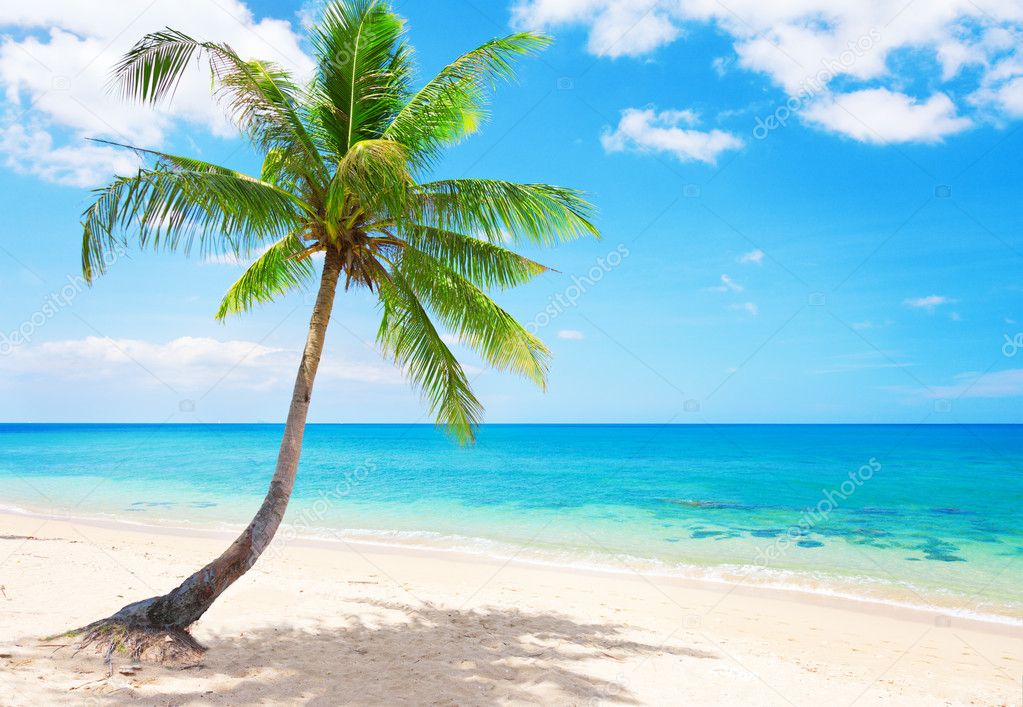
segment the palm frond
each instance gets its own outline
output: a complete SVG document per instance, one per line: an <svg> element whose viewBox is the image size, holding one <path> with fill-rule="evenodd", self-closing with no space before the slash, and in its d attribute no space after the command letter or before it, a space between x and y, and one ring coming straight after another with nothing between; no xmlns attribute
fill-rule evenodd
<svg viewBox="0 0 1023 707"><path fill-rule="evenodd" d="M454 232L440 229L417 226L409 226L401 230L402 238L410 245L433 258L480 287L487 288L495 287L510 288L523 284L548 271L546 266L493 243Z"/></svg>
<svg viewBox="0 0 1023 707"><path fill-rule="evenodd" d="M377 214L400 212L407 202L407 195L414 184L407 168L407 150L400 144L391 140L369 139L354 143L339 162L327 194L326 207L327 223L336 222L346 216L345 210L346 198L351 197L361 214Z"/></svg>
<svg viewBox="0 0 1023 707"><path fill-rule="evenodd" d="M487 179L457 179L420 184L414 206L414 219L419 223L446 230L481 234L491 242L523 242L548 246L585 235L599 237L599 232L591 222L593 208L583 197L581 192L567 188L543 184L523 184Z"/></svg>
<svg viewBox="0 0 1023 707"><path fill-rule="evenodd" d="M299 181L290 166L293 157L286 149L275 147L267 151L261 167L260 180L292 193L301 192Z"/></svg>
<svg viewBox="0 0 1023 707"><path fill-rule="evenodd" d="M266 239L282 237L302 225L307 218L300 200L279 188L225 168L191 159L165 155L154 167L141 169L133 176L115 178L110 185L94 191L95 199L83 214L82 272L88 282L106 271L106 252L126 247L130 235L141 248L150 247L190 253L197 244L202 255L252 252Z"/></svg>
<svg viewBox="0 0 1023 707"><path fill-rule="evenodd" d="M482 405L475 396L463 368L440 336L411 286L400 273L393 272L381 278L378 293L382 311L382 319L377 338L382 350L402 366L426 399L432 415L462 444L474 441L476 428L481 420L483 411Z"/></svg>
<svg viewBox="0 0 1023 707"><path fill-rule="evenodd" d="M115 67L113 75L114 84L125 98L148 103L157 103L172 98L193 57L203 49L202 43L198 42L182 32L168 28L162 31L147 34L132 47Z"/></svg>
<svg viewBox="0 0 1023 707"><path fill-rule="evenodd" d="M437 159L442 148L453 144L476 131L487 115L486 107L490 91L498 81L514 79L514 59L535 54L550 44L550 38L536 33L525 32L491 40L455 60L424 86L404 105L385 130L384 136L407 145L418 167L427 167Z"/></svg>
<svg viewBox="0 0 1023 707"><path fill-rule="evenodd" d="M215 94L224 103L230 117L261 151L266 152L275 147L282 147L301 158L293 161L293 169L305 171L316 170L321 178L326 172L317 146L306 130L299 111L305 97L286 70L271 62L242 60L228 45L199 41L177 30L166 29L145 35L124 57L114 70L114 82L124 97L146 103L156 103L172 97L193 58L206 57L214 82Z"/></svg>
<svg viewBox="0 0 1023 707"><path fill-rule="evenodd" d="M474 349L493 367L514 372L529 378L542 389L546 388L549 351L537 337L530 333L511 315L496 304L489 296L468 280L431 257L414 249L404 249L397 271L410 286L417 296L460 341Z"/></svg>
<svg viewBox="0 0 1023 707"><path fill-rule="evenodd" d="M346 2L333 2L327 5L320 20L312 29L310 38L318 60L316 75L311 89L314 103L312 114L319 127L318 131L337 159L342 158L353 145L362 140L379 138L404 96L408 70L408 50L400 40L405 23L380 0L350 0Z"/></svg>
<svg viewBox="0 0 1023 707"><path fill-rule="evenodd" d="M258 303L266 303L304 284L315 277L316 270L310 259L315 247L311 249L297 236L289 234L272 245L250 265L242 276L232 285L223 298L216 315L217 320L223 320L229 315L247 311Z"/></svg>
<svg viewBox="0 0 1023 707"><path fill-rule="evenodd" d="M290 191L277 185L274 181L281 178L281 162L286 158L280 153L284 152L280 147L273 150L265 157L263 170L271 178L258 180L242 172L198 159L146 148L100 139L93 138L89 141L133 151L143 159L152 158L158 164L173 171L187 171L199 173L219 174L253 182L262 183L266 186L277 190L281 196L290 198L299 209L313 217L315 211L311 205ZM273 166L268 167L267 163Z"/></svg>

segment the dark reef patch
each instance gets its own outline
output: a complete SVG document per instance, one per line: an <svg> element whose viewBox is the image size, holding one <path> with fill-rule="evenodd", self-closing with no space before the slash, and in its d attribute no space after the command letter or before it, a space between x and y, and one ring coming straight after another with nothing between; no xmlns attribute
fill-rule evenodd
<svg viewBox="0 0 1023 707"><path fill-rule="evenodd" d="M951 543L934 538L931 538L915 548L923 551L925 559L933 561L952 562L966 562L965 558L952 554L960 549Z"/></svg>

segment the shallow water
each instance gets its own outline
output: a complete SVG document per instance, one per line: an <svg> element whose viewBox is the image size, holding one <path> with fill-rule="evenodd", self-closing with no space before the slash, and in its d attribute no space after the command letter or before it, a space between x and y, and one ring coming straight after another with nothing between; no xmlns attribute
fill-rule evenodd
<svg viewBox="0 0 1023 707"><path fill-rule="evenodd" d="M456 549L544 562L779 584L1003 617L1023 618L1023 427L1007 425L939 426L538 426L492 425L482 428L477 446L461 450L431 426L315 425L309 427L296 492L287 520L297 533ZM0 503L12 507L176 525L219 526L244 524L259 505L272 470L281 430L273 425L0 425Z"/></svg>

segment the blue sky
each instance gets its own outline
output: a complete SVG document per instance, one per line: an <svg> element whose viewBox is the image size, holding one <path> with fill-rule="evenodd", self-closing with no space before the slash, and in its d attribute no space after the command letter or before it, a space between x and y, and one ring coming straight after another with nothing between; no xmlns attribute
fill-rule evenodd
<svg viewBox="0 0 1023 707"><path fill-rule="evenodd" d="M603 238L531 254L559 270L499 299L511 312L537 329L555 353L547 394L484 367L460 348L492 422L1018 422L1023 408L1023 236L1021 232L1023 57L1016 54L1023 15L1009 2L822 2L732 3L598 0L427 3L395 2L408 25L424 78L462 51L519 27L543 27L558 39L550 51L522 66L520 83L498 90L491 120L479 135L452 150L435 173L558 183L585 189L597 205ZM240 273L241 265L131 251L90 289L77 281L81 213L92 187L133 166L131 156L84 142L87 136L140 143L257 172L259 162L218 114L200 74L181 90L178 103L157 113L122 104L103 90L108 67L141 34L170 25L200 37L227 40L243 54L278 59L300 72L308 69L301 24L313 8L296 3L193 0L107 3L100 9L54 0L0 9L0 158L5 217L0 228L0 285L4 294L0 347L0 419L10 421L276 421L283 420L311 303L301 292L221 326L211 318L222 292ZM339 300L311 415L314 421L428 421L419 399L371 346L377 320L372 296L356 293Z"/></svg>

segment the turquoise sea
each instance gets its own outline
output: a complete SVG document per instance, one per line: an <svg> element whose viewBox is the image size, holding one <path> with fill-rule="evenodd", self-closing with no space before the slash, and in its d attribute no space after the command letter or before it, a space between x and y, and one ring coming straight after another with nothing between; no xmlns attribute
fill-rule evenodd
<svg viewBox="0 0 1023 707"><path fill-rule="evenodd" d="M457 550L538 562L785 586L938 608L951 612L1023 621L1023 426L1009 425L803 425L487 425L473 448L461 449L430 425L310 425L287 533ZM271 425L0 425L0 504L8 508L178 526L242 526L259 505L274 464L281 428Z"/></svg>

